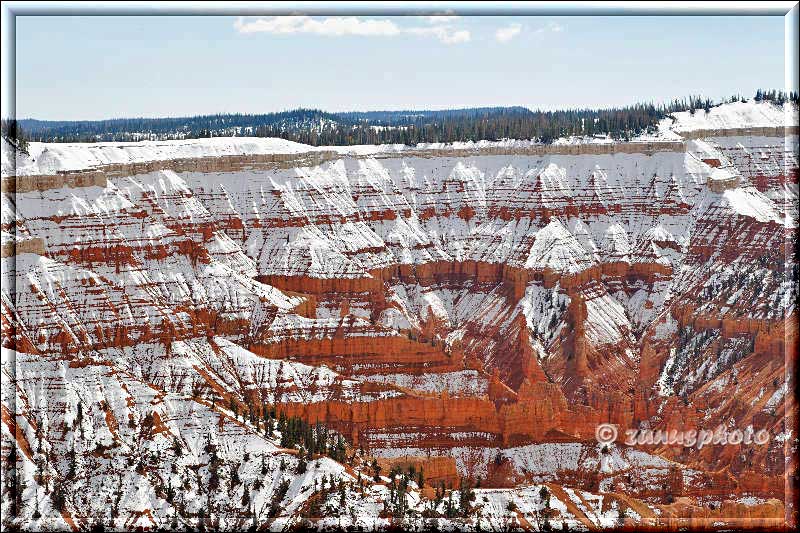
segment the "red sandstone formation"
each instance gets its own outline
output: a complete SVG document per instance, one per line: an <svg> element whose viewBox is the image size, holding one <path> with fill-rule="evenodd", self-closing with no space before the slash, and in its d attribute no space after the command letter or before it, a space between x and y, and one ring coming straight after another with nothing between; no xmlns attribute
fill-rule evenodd
<svg viewBox="0 0 800 533"><path fill-rule="evenodd" d="M477 153L403 153L372 158L317 152L113 165L59 176L29 176L3 197L17 216L3 220L3 232L25 236L2 246L16 288L2 294L3 346L27 358L23 365L65 362L74 372L93 370L152 395L148 405L161 406L167 394L187 395L216 414L219 431L238 431L234 416L219 410L216 403L263 416L266 406L345 434L351 449L363 448L384 467L423 468L431 486L482 477L485 488L547 482L579 523L594 526L583 495L566 493L563 485L606 494L605 505L624 505L638 514L637 527L780 527L784 519L786 486L797 461L788 462L796 436L792 345L797 336L796 266L786 259L797 230L785 220L791 206L778 193L797 181L797 162L778 137L728 137L714 133L700 144L682 143L664 150L635 148ZM713 429L721 425L769 431L768 444L694 447L659 444L597 446L594 429L602 423L653 430ZM34 406L13 409L3 404L3 423L27 457L34 456ZM102 415L113 448L127 424L137 425L141 416L130 412L127 421L109 396ZM178 431L160 406L148 417L149 436ZM557 453L576 453L576 464L555 458ZM132 391L121 403L140 403Z"/></svg>

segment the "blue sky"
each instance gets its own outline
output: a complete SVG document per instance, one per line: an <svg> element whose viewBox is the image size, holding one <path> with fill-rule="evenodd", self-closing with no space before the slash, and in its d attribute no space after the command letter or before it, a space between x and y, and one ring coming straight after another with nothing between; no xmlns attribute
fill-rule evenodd
<svg viewBox="0 0 800 533"><path fill-rule="evenodd" d="M177 116L223 112L268 112L310 106L332 111L518 105L545 109L620 105L640 101L662 101L691 93L717 98L739 92L749 97L757 87L784 87L784 18L779 16L729 17L441 17L250 17L63 17L19 16L16 27L16 85L17 117L47 119L96 119L129 116Z"/></svg>

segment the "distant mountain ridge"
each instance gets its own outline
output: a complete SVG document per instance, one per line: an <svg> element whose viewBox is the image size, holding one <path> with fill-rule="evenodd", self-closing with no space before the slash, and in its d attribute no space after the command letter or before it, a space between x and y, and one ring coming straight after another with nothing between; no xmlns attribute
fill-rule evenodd
<svg viewBox="0 0 800 533"><path fill-rule="evenodd" d="M335 113L306 108L263 114L216 114L186 117L146 118L127 118L87 121L50 121L23 119L18 121L28 140L47 142L85 142L159 140L231 136L277 137L314 146L370 144L407 144L512 139L532 139L546 143L561 137L580 135L605 135L618 139L626 139L644 132L654 131L659 121L672 113L690 110L708 113L716 104L697 95L663 105L644 103L609 109L571 109L551 111L534 111L524 107L488 107L434 110L356 111ZM797 100L797 94L759 90L753 100L771 102L780 105L787 100ZM721 102L747 101L739 95Z"/></svg>
<svg viewBox="0 0 800 533"><path fill-rule="evenodd" d="M502 117L530 117L534 115L530 109L518 107L490 107L441 110L359 111L332 113L316 109L301 108L294 110L262 114L218 114L182 117L150 118L127 118L87 121L51 121L31 119L18 120L20 124L32 139L52 142L85 141L116 141L150 139L156 140L218 136L274 136L302 142L303 134L307 135L309 144L351 144L345 139L348 133L366 132L372 127L421 127L442 122L459 122L483 120L496 120Z"/></svg>

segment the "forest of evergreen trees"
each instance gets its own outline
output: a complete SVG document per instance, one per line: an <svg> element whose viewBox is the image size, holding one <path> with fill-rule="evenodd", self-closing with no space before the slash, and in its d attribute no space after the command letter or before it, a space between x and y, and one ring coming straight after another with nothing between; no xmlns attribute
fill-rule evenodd
<svg viewBox="0 0 800 533"><path fill-rule="evenodd" d="M534 111L521 107L498 107L428 111L386 111L330 113L314 109L303 109L258 115L242 114L223 114L175 118L140 118L93 121L43 121L31 119L3 122L3 136L21 141L74 142L158 140L228 136L278 137L315 146L394 143L412 145L419 143L512 139L529 139L548 143L560 137L575 135L608 135L617 139L626 139L644 132L654 130L659 120L677 111L706 112L719 103L748 100L738 95L716 103L698 96L692 96L661 105L641 104L609 109L577 109L554 111ZM798 93L759 89L754 96L754 101L769 101L781 105L788 100L798 102Z"/></svg>

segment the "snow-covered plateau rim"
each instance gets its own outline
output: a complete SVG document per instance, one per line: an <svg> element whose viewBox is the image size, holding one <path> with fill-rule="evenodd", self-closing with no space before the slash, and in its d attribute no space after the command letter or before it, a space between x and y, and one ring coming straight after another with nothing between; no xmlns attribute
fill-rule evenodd
<svg viewBox="0 0 800 533"><path fill-rule="evenodd" d="M422 143L412 146L398 144L335 146L312 146L279 138L231 137L150 141L81 143L48 143L30 142L27 154L17 152L6 140L2 141L2 177L47 175L96 169L107 165L148 163L157 161L255 155L298 155L318 153L334 153L344 156L386 155L438 150L521 149L543 146L566 147L572 146L664 143L665 148L677 142L683 142L686 134L693 132L735 130L754 128L782 128L788 126L797 127L798 110L796 105L788 103L781 107L769 103L736 102L716 106L709 111L681 112L662 120L655 132L642 134L627 141L615 140L607 136L576 136L559 138L549 145L537 141L512 139L440 143Z"/></svg>

